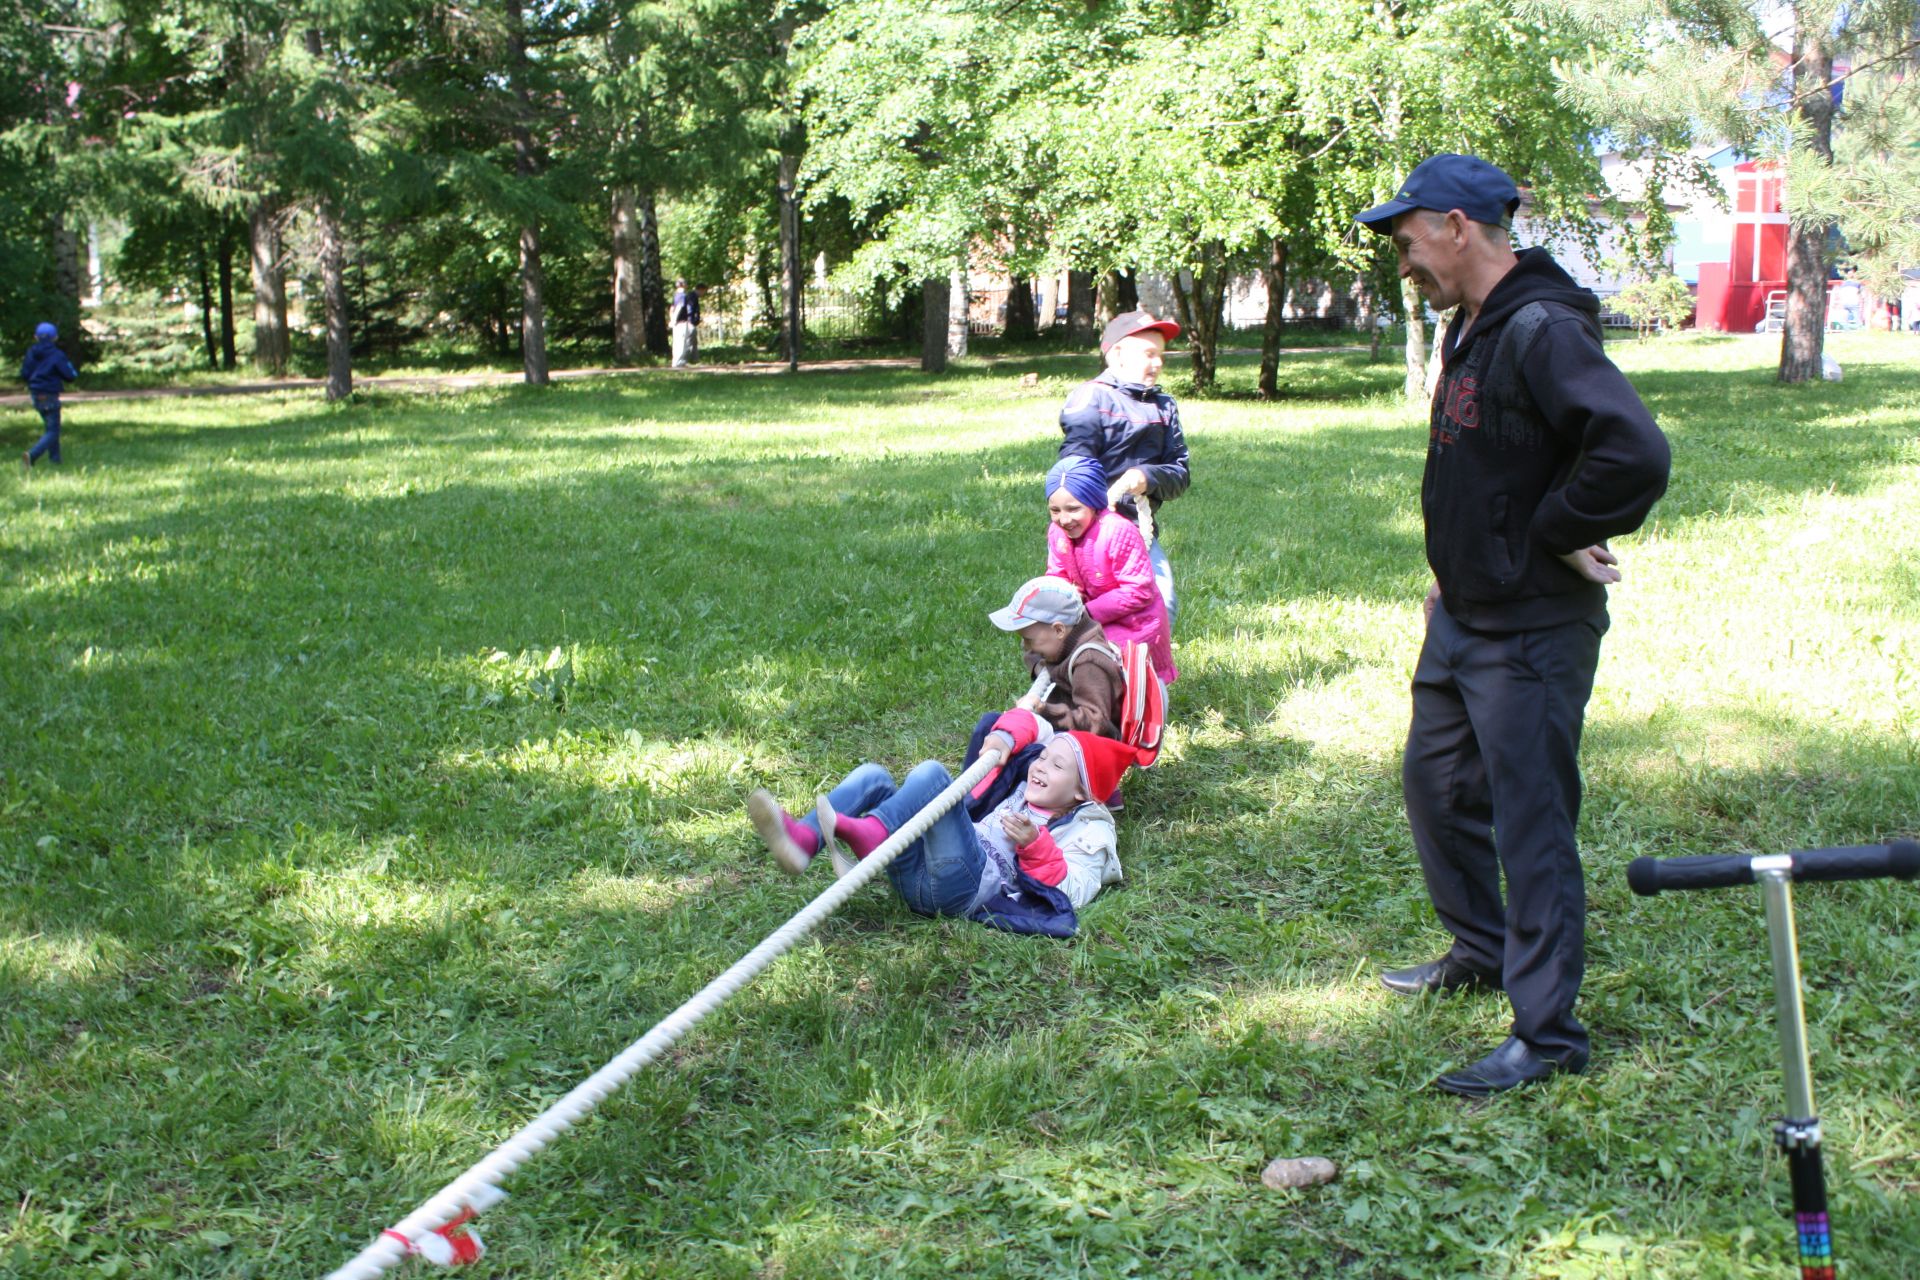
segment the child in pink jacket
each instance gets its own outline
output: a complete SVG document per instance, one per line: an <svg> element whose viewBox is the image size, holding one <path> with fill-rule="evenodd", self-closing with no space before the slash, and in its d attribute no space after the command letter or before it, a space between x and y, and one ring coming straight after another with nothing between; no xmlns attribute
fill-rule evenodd
<svg viewBox="0 0 1920 1280"><path fill-rule="evenodd" d="M1119 647L1131 641L1144 641L1161 681L1171 684L1178 675L1172 658L1169 617L1154 580L1148 550L1135 523L1107 506L1107 477L1099 461L1083 457L1067 457L1056 463L1046 476L1049 516L1047 574L1073 583L1085 601L1088 614L1100 622L1109 641Z"/></svg>

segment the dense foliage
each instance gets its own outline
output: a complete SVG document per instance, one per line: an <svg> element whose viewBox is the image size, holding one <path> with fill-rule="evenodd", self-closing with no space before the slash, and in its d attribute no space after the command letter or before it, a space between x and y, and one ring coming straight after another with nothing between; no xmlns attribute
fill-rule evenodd
<svg viewBox="0 0 1920 1280"><path fill-rule="evenodd" d="M1435 150L1476 151L1507 167L1532 191L1536 220L1576 235L1589 231L1602 184L1592 145L1600 125L1654 166L1642 214L1653 238L1668 230L1662 190L1685 176L1684 146L1707 132L1749 144L1820 102L1821 66L1856 48L1849 98L1816 140L1821 164L1792 171L1806 246L1839 216L1864 270L1883 286L1920 253L1914 209L1910 0L1852 6L1783 80L1771 71L1776 38L1750 4L1669 6L1569 0L1048 0L1011 6L997 0L289 0L64 0L0 6L0 246L0 331L17 335L42 314L77 320L88 232L107 245L107 278L193 304L206 363L231 366L237 349L273 373L326 332L332 394L346 394L351 359L441 334L523 362L530 382L546 378L547 346L608 352L627 363L664 351L671 280L747 285L769 342L787 315L782 293L820 257L892 327L916 312L915 291L969 264L1019 277L1070 270L1079 306L1103 278L1102 306L1117 306L1142 270L1170 280L1200 389L1212 382L1228 280L1262 270L1271 296L1306 278L1351 288L1361 310L1407 317L1411 385L1419 386L1421 309L1351 218ZM1812 32L1828 10L1802 0L1795 31ZM1030 327L1031 297L1009 311Z"/></svg>

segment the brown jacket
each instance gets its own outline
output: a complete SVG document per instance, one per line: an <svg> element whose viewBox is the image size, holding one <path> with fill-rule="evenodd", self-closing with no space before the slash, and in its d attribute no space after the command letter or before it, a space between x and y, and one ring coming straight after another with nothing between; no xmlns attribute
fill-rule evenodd
<svg viewBox="0 0 1920 1280"><path fill-rule="evenodd" d="M1089 616L1069 632L1061 661L1044 666L1056 685L1038 711L1056 730L1080 730L1118 739L1125 682L1120 665L1100 623ZM1034 674L1039 675L1040 664L1028 658ZM1075 652L1091 642L1095 645L1074 657Z"/></svg>

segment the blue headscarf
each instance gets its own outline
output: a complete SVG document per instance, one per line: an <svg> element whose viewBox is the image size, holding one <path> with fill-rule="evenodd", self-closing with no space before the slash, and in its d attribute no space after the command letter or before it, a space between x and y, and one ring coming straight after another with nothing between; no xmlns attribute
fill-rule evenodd
<svg viewBox="0 0 1920 1280"><path fill-rule="evenodd" d="M37 341L46 342L53 342L57 337L57 329L52 323L42 322L35 328L35 336Z"/></svg>
<svg viewBox="0 0 1920 1280"><path fill-rule="evenodd" d="M1077 456L1061 458L1047 473L1045 485L1048 498L1063 487L1078 502L1096 512L1107 509L1108 481L1103 467L1098 460Z"/></svg>

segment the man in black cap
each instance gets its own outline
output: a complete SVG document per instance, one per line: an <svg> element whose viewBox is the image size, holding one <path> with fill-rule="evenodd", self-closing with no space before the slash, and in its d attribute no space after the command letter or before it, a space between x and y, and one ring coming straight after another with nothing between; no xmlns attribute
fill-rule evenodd
<svg viewBox="0 0 1920 1280"><path fill-rule="evenodd" d="M1519 194L1508 174L1476 157L1439 154L1418 166L1394 198L1359 216L1360 225L1392 238L1401 271L1436 311L1459 308L1444 333L1422 492L1427 554L1435 579L1426 599L1427 629L1412 685L1413 716L1402 765L1409 822L1432 903L1456 941L1434 962L1382 975L1386 986L1407 996L1468 987L1506 990L1515 1013L1510 1037L1481 1060L1437 1078L1442 1090L1477 1097L1587 1065L1590 1041L1573 1012L1584 969L1585 888L1575 835L1581 792L1577 748L1607 620L1606 586L1622 577L1604 539L1637 529L1667 486L1669 447L1636 392L1603 352L1596 296L1576 284L1542 248L1514 252L1509 233Z"/></svg>
<svg viewBox="0 0 1920 1280"><path fill-rule="evenodd" d="M1156 517L1163 502L1180 496L1189 485L1189 459L1174 398L1157 386L1167 341L1181 333L1177 322L1157 319L1142 309L1119 314L1103 331L1099 347L1107 370L1074 390L1059 417L1064 436L1059 457L1079 456L1097 459L1111 479L1109 503L1128 518L1137 518L1137 503L1144 496ZM1171 565L1159 539L1157 517L1149 553L1156 583L1171 622L1177 610Z"/></svg>

